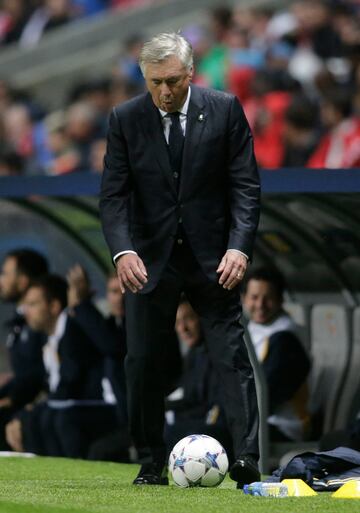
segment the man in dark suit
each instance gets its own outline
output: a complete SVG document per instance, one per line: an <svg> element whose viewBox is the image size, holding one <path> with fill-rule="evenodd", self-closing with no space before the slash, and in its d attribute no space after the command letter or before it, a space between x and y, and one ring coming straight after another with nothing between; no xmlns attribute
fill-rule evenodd
<svg viewBox="0 0 360 513"><path fill-rule="evenodd" d="M48 383L48 397L46 406L44 406L38 423L42 432L45 455L76 457L85 457L91 443L96 439L115 429L118 425L115 406L105 401L103 384L104 372L104 360L103 347L99 348L86 334L75 320L69 316L67 309L67 283L59 276L50 274L31 284L24 298L25 314L28 325L33 329L46 333L47 341L43 349L43 357Z"/></svg>
<svg viewBox="0 0 360 513"><path fill-rule="evenodd" d="M0 274L0 297L3 301L17 304L13 318L6 322L7 333L6 344L12 376L0 388L0 450L8 449L5 440L4 427L16 412L28 403L34 400L43 387L45 376L42 358L42 348L45 342L44 335L29 328L24 317L22 303L24 295L32 281L38 278L47 272L47 261L41 254L34 250L26 248L20 248L9 252L5 255Z"/></svg>
<svg viewBox="0 0 360 513"><path fill-rule="evenodd" d="M114 108L111 115L100 202L100 211L104 233L116 265L121 288L128 289L125 298L128 351L126 363L130 428L142 465L134 484L167 484L163 435L164 417L164 347L174 328L177 306L183 290L201 319L211 359L220 376L227 419L233 438L236 460L229 474L242 487L244 483L258 479L258 414L253 374L239 324L240 311L238 286L243 276L251 254L259 215L259 181L250 132L246 119L237 99L231 95L190 85L193 73L192 49L188 42L178 34L160 34L144 45L140 57L140 63L149 92Z"/></svg>

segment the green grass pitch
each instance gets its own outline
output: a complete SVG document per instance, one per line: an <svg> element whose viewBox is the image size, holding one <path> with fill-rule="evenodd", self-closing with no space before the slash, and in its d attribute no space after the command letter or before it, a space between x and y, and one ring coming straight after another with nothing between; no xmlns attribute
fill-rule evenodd
<svg viewBox="0 0 360 513"><path fill-rule="evenodd" d="M130 484L137 472L138 466L120 464L38 457L33 459L13 458L0 458L0 513L161 513L273 513L277 512L290 513L353 513L360 512L360 499L348 500L332 499L330 493L324 493L316 497L275 499L246 496L240 491L235 489L235 483L227 479L219 488L209 489L201 488L181 489L172 484L168 487L135 487Z"/></svg>

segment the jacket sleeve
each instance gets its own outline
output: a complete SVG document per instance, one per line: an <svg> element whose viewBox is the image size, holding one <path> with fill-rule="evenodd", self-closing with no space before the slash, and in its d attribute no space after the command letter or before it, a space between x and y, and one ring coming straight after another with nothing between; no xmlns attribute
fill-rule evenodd
<svg viewBox="0 0 360 513"><path fill-rule="evenodd" d="M253 149L253 141L251 132L247 121L238 99L234 97L231 104L229 118L229 139L228 156L229 196L231 215L231 224L228 242L228 249L238 249L247 255L251 258L257 226L259 221L260 199L260 181L256 162Z"/></svg>
<svg viewBox="0 0 360 513"><path fill-rule="evenodd" d="M88 300L82 302L74 308L74 319L100 353L104 356L123 359L126 351L125 336L121 337L120 331L110 328L109 324L92 302Z"/></svg>
<svg viewBox="0 0 360 513"><path fill-rule="evenodd" d="M113 258L119 252L130 250L134 250L129 233L129 206L131 190L130 167L126 140L122 132L119 119L114 108L110 116L107 140L107 148L104 160L104 170L102 178L99 208L104 235Z"/></svg>

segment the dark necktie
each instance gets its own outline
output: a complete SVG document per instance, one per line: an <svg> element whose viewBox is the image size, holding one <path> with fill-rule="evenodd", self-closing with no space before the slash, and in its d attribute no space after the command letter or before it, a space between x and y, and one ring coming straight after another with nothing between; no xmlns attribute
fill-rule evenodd
<svg viewBox="0 0 360 513"><path fill-rule="evenodd" d="M171 120L171 126L170 128L168 145L170 161L173 176L176 181L178 187L181 169L182 161L182 157L184 142L184 136L181 128L180 119L180 112L175 112L173 113L168 113L167 115Z"/></svg>

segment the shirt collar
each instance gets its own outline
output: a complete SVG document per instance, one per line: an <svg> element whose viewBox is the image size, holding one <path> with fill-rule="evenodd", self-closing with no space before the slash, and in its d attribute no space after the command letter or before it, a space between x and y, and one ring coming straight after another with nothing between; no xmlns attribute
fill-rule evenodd
<svg viewBox="0 0 360 513"><path fill-rule="evenodd" d="M61 312L61 313L58 318L56 323L54 332L53 334L49 336L48 341L49 342L57 343L62 337L64 334L66 326L67 318L67 314L66 309Z"/></svg>
<svg viewBox="0 0 360 513"><path fill-rule="evenodd" d="M188 90L187 97L184 104L183 105L178 111L182 114L186 116L187 116L187 113L189 105L191 93L191 87L189 87ZM163 119L168 113L159 108L160 109L158 109Z"/></svg>

